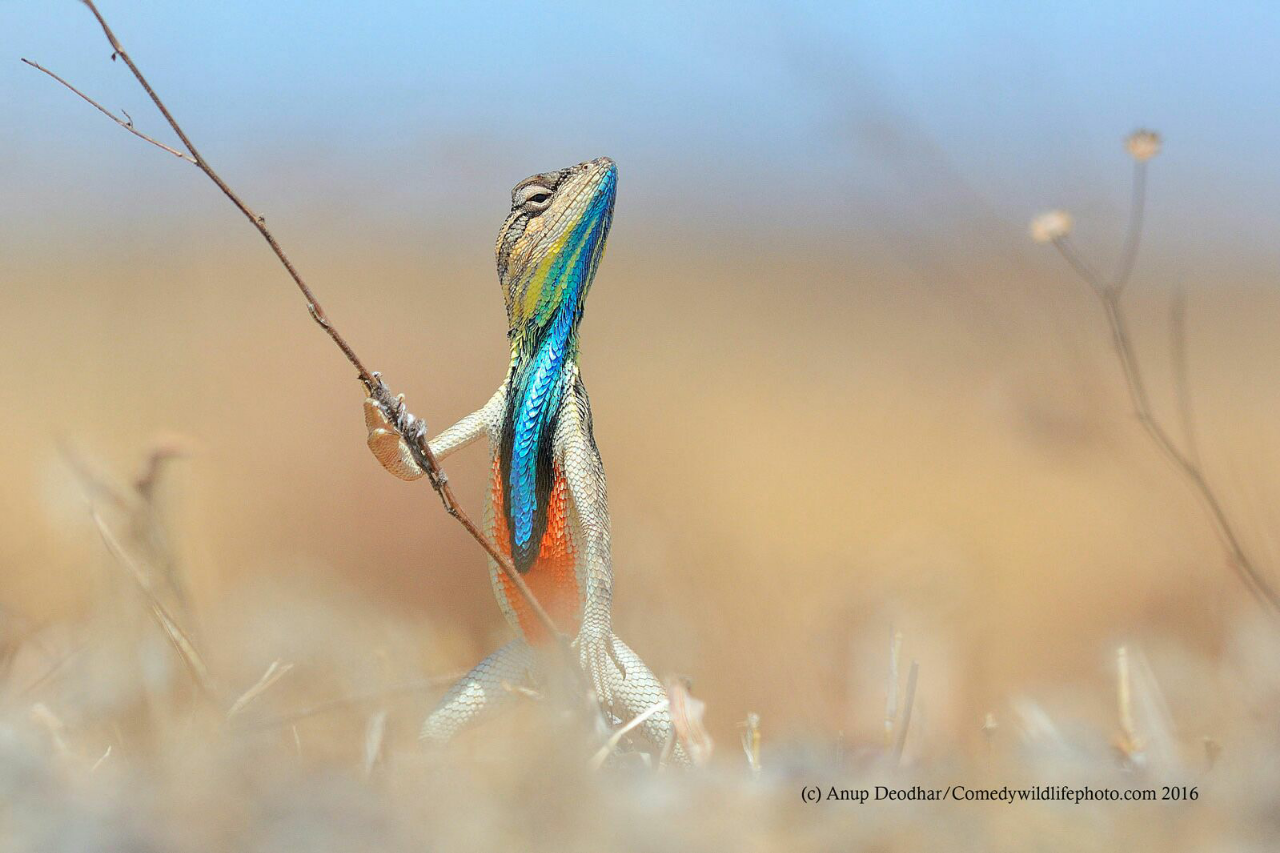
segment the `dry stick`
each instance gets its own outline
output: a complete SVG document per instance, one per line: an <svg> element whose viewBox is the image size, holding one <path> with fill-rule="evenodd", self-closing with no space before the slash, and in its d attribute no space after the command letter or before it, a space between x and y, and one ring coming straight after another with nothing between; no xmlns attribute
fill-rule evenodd
<svg viewBox="0 0 1280 853"><path fill-rule="evenodd" d="M357 371L359 379L390 421L407 441L415 460L424 469L446 512L459 522L496 563L527 603L534 614L560 646L571 661L572 657L567 640L538 601L512 563L475 524L458 503L445 475L427 441L421 422L409 420L403 403L393 396L378 374L368 370L349 344L333 325L319 302L260 215L254 212L210 166L199 152L120 43L92 0L82 0L97 20L113 50L113 59L119 57L124 62L178 137L190 156L185 155L137 131L131 121L122 121L65 80L34 62L23 59L25 63L51 77L105 114L131 133L193 164L206 175L257 229L291 277L306 300L311 317L329 336Z"/></svg>
<svg viewBox="0 0 1280 853"><path fill-rule="evenodd" d="M1121 365L1130 399L1140 424L1156 446L1177 471L1183 475L1209 512L1215 530L1228 553L1230 565L1254 597L1274 611L1280 612L1280 596L1259 572L1245 551L1241 540L1221 501L1210 484L1197 457L1183 452L1154 413L1121 301L1123 288L1132 269L1132 257L1122 263L1118 278L1108 285L1081 257L1066 236L1053 239L1053 244L1081 278L1089 284L1102 303L1111 333L1113 348ZM1130 229L1140 229L1142 200L1145 193L1145 164L1140 161L1135 164L1134 185L1135 215L1131 216ZM1139 236L1131 233L1126 239L1126 255L1136 254Z"/></svg>

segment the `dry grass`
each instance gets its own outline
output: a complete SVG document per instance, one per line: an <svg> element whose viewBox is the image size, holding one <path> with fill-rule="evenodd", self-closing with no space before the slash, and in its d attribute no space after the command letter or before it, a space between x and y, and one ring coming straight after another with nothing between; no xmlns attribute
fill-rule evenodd
<svg viewBox="0 0 1280 853"><path fill-rule="evenodd" d="M888 656L882 639L864 650L890 669L887 710L880 737L851 738L834 731L800 734L755 718L744 732L745 755L729 748L697 771L659 770L630 759L596 770L591 755L599 745L548 704L531 697L519 710L439 751L424 751L413 736L440 683L422 681L433 668L434 639L418 619L396 618L348 584L306 576L249 579L230 586L215 604L195 610L198 632L173 625L173 593L161 591L157 566L186 571L176 554L144 550L144 543L174 541L149 527L168 515L152 504L146 522L134 523L144 503L101 483L90 489L107 544L92 602L79 615L40 625L7 615L0 700L0 798L5 850L569 850L742 848L756 850L897 849L1267 849L1277 838L1274 806L1280 750L1280 639L1272 627L1240 617L1221 655L1198 654L1179 642L1120 648L1112 671L1110 713L1088 714L1090 686L1043 673L1043 683L988 714L978 748L947 737L935 695L943 674L913 664L907 678L897 660L919 649L919 637L894 633ZM1195 787L1195 802L1112 803L801 802L801 788L812 785L854 790L1048 785L1132 788ZM870 710L867 727L879 726L873 703L859 703Z"/></svg>

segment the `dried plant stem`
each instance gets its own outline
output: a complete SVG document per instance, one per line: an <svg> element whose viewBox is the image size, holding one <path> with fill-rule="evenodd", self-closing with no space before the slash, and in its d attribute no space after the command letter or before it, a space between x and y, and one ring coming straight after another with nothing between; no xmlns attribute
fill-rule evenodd
<svg viewBox="0 0 1280 853"><path fill-rule="evenodd" d="M220 705L217 692L213 686L207 667L192 641L157 596L152 588L146 572L128 555L96 511L92 517L108 550L121 565L126 568L146 600L152 616L175 648L195 682L205 696L216 705Z"/></svg>
<svg viewBox="0 0 1280 853"><path fill-rule="evenodd" d="M898 710L899 682L899 665L903 636L901 632L891 629L891 637L889 665L886 688L886 708L884 722L884 740L886 749L892 746Z"/></svg>
<svg viewBox="0 0 1280 853"><path fill-rule="evenodd" d="M293 664L283 662L278 659L271 663L259 680L239 697L231 706L225 715L228 721L243 710L252 702L266 691L293 668Z"/></svg>
<svg viewBox="0 0 1280 853"><path fill-rule="evenodd" d="M747 713L744 724L745 730L741 738L742 745L753 777L759 777L762 769L760 756L761 746L760 716L752 711Z"/></svg>
<svg viewBox="0 0 1280 853"><path fill-rule="evenodd" d="M1125 646L1120 646L1117 651L1117 694L1118 710L1121 728L1125 742L1126 754L1131 754L1139 750L1139 743L1132 708L1132 691L1128 652Z"/></svg>
<svg viewBox="0 0 1280 853"><path fill-rule="evenodd" d="M182 143L187 155L139 132L131 121L121 120L62 78L37 63L23 59L27 64L51 77L102 112L129 132L193 164L203 172L256 228L288 273L305 299L312 318L328 335L355 369L367 392L406 439L417 462L426 472L447 513L458 521L495 562L525 600L536 617L557 641L568 659L573 658L568 641L538 601L512 563L476 525L458 503L428 443L420 421L407 422L404 408L375 372L369 370L333 324L312 291L266 224L265 218L255 212L209 165L125 50L92 0L81 0L98 21L113 51L113 57L123 61Z"/></svg>
<svg viewBox="0 0 1280 853"><path fill-rule="evenodd" d="M1126 236L1125 253L1117 278L1110 282L1104 281L1083 259L1065 235L1054 239L1053 244L1076 272L1093 290L1102 304L1111 334L1112 346L1121 367L1132 406L1140 424L1156 447L1188 484L1207 510L1216 532L1227 552L1232 569L1256 599L1276 613L1280 613L1280 596L1261 574L1245 550L1235 525L1208 479L1201 464L1192 438L1188 438L1189 451L1182 450L1155 414L1137 355L1122 302L1123 289L1131 272L1138 244L1142 220L1141 212L1145 193L1145 162L1135 162L1133 203L1135 207L1130 220L1130 233Z"/></svg>
<svg viewBox="0 0 1280 853"><path fill-rule="evenodd" d="M917 684L919 666L917 661L913 661L909 670L903 704L902 719L893 748L893 759L895 764L900 764L904 749L909 729Z"/></svg>
<svg viewBox="0 0 1280 853"><path fill-rule="evenodd" d="M1174 290L1171 308L1171 355L1181 428L1188 456L1197 467L1203 468L1190 392L1190 386L1186 321L1186 308L1187 298L1185 289L1179 286Z"/></svg>
<svg viewBox="0 0 1280 853"><path fill-rule="evenodd" d="M1123 249L1114 279L1114 289L1120 293L1129 282L1135 264L1142 233L1145 206L1147 161L1136 160L1131 190L1130 217Z"/></svg>

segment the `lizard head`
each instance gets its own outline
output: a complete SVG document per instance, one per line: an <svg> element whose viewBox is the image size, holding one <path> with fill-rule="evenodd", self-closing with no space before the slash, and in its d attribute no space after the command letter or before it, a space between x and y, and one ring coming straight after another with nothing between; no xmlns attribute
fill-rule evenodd
<svg viewBox="0 0 1280 853"><path fill-rule="evenodd" d="M498 273L504 292L513 352L535 346L557 316L569 323L575 334L585 298L602 256L613 213L618 170L612 160L602 157L560 170L534 175L521 181L512 190L512 209L499 231L496 246Z"/></svg>

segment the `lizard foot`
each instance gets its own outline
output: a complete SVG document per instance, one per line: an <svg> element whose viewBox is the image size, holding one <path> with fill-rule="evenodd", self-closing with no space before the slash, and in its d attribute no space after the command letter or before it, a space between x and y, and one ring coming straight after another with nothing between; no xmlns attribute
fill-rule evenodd
<svg viewBox="0 0 1280 853"><path fill-rule="evenodd" d="M370 396L364 403L365 422L368 432L367 444L377 460L388 472L402 480L412 481L420 478L426 473L416 462L409 447L377 401ZM403 408L403 394L397 398Z"/></svg>

